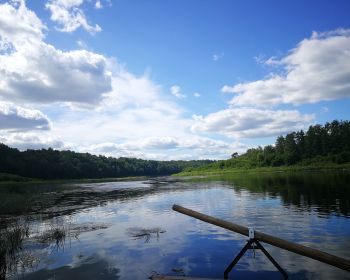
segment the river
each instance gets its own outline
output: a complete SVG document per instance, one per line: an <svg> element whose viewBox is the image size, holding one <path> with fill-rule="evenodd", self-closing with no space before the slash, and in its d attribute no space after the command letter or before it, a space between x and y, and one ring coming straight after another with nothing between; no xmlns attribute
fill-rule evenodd
<svg viewBox="0 0 350 280"><path fill-rule="evenodd" d="M146 279L153 274L184 275L194 277L222 278L224 270L247 241L246 237L175 212L171 208L173 204L178 204L206 214L239 224L298 243L316 248L350 260L350 171L329 172L288 172L244 174L237 174L222 176L185 178L163 177L131 181L96 183L80 183L60 185L31 185L0 186L1 203L0 220L1 224L0 269L0 279ZM290 279L350 279L350 274L337 268L264 244L267 250L287 272ZM255 255L249 250L229 275L235 279L282 279L281 275L261 252L256 250ZM18 241L14 246L11 237Z"/></svg>

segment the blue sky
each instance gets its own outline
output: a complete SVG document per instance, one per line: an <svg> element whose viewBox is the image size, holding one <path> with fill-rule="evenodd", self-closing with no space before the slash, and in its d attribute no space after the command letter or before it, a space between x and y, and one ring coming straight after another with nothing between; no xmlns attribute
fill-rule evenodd
<svg viewBox="0 0 350 280"><path fill-rule="evenodd" d="M349 1L146 1L88 0L0 1L0 141L19 149L49 147L116 156L128 156L153 159L173 159L228 158L233 151L243 152L251 146L273 144L276 136L295 130L306 129L311 124L350 118L350 38Z"/></svg>

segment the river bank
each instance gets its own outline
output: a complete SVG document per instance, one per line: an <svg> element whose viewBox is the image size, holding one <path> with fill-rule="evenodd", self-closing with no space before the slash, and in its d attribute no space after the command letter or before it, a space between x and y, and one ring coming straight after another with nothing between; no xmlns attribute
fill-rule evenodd
<svg viewBox="0 0 350 280"><path fill-rule="evenodd" d="M276 172L284 172L307 171L317 171L346 170L350 170L350 163L339 164L329 163L331 164L309 165L294 165L290 166L268 167L244 168L214 168L210 166L200 168L192 169L187 169L179 173L171 175L180 177L185 176L207 176L227 174L234 173L247 173Z"/></svg>

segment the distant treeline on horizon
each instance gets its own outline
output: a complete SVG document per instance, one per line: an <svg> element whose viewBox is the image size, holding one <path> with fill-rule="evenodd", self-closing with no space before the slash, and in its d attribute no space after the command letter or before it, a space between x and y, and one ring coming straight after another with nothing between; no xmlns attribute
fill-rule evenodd
<svg viewBox="0 0 350 280"><path fill-rule="evenodd" d="M152 176L169 175L183 171L200 170L214 170L230 168L244 168L271 167L298 165L322 165L330 163L340 164L350 162L350 122L334 120L330 123L311 125L307 131L302 130L277 137L275 145L268 145L264 147L253 148L241 155L233 152L232 159L216 161L207 160L175 161L160 161L121 157L117 158L92 155L88 153L79 153L71 151L61 151L50 149L20 151L0 143L0 173L7 173L31 178L50 179L108 178L134 176Z"/></svg>
<svg viewBox="0 0 350 280"><path fill-rule="evenodd" d="M278 136L274 145L268 145L264 147L253 148L248 150L243 154L233 153L231 159L218 161L203 167L193 168L189 168L185 171L198 170L215 170L235 168L248 168L288 166L295 165L314 166L330 164L341 164L350 162L350 122L334 120L323 125L318 124L310 126L306 132L302 130L290 133L285 136Z"/></svg>
<svg viewBox="0 0 350 280"><path fill-rule="evenodd" d="M71 151L59 151L51 148L47 149L19 151L18 149L9 147L7 145L0 143L0 173L7 173L31 178L46 179L71 179L94 178L106 178L136 176L153 176L168 175L180 172L186 168L191 167L197 167L214 162L210 160L194 160L186 161L182 160L172 161L167 161L145 160L133 158L127 158L123 157L117 158L102 156L98 156L87 153L79 153Z"/></svg>

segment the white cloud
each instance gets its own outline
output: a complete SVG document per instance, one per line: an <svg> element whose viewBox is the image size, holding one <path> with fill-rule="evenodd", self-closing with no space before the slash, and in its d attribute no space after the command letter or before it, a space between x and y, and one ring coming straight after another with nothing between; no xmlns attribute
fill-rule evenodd
<svg viewBox="0 0 350 280"><path fill-rule="evenodd" d="M284 68L283 74L271 74L268 78L251 82L241 83L235 85L231 87L226 85L222 88L222 92L229 92L237 94L231 101L231 104L243 106L268 106L280 104L292 104L313 103L325 100L331 100L350 97L350 30L340 29L325 33L314 33L311 37L302 41L283 58L279 60L273 57L267 60L265 64L274 65L278 65Z"/></svg>
<svg viewBox="0 0 350 280"><path fill-rule="evenodd" d="M242 152L244 151L249 147L238 142L231 143L229 144L219 140L215 140L207 138L195 136L190 136L191 138L184 139L169 137L151 137L137 141L136 140L122 143L102 143L83 147L81 151L97 154L101 153L116 157L122 156L135 157L149 159L167 160L182 159L186 160L195 159L215 159L222 158L222 159L230 157L233 151Z"/></svg>
<svg viewBox="0 0 350 280"><path fill-rule="evenodd" d="M176 85L174 85L169 89L171 90L171 94L180 99L185 98L186 98L186 95L182 93L180 86Z"/></svg>
<svg viewBox="0 0 350 280"><path fill-rule="evenodd" d="M0 118L4 115L9 121L0 122L12 128L12 132L0 134L0 142L19 148L31 148L52 147L62 149L70 147L77 151L85 151L97 154L101 153L112 156L123 156L156 159L173 159L226 158L235 151L242 153L248 147L236 141L211 139L213 132L236 138L275 135L302 128L313 120L313 116L303 115L296 111L278 111L247 108L232 108L204 116L197 116L193 119L184 117L184 111L159 84L154 83L147 74L136 76L129 72L114 60L86 50L62 51L44 42L46 28L35 14L26 8L24 2L19 2L18 6L8 4L0 5L0 46L7 52L0 52L0 99L15 102L19 104L28 103L32 106L42 106L54 124L50 131L50 121L44 114L37 110L21 108L17 105L8 105L10 113L0 113ZM68 9L82 5L83 1L68 1L60 1L60 5ZM179 98L186 98L178 84L170 88L171 94ZM77 110L77 105L94 106L91 110ZM202 132L209 132L206 138L195 134ZM72 105L57 108L57 102ZM11 24L12 32L6 30ZM194 97L199 97L200 93L194 93Z"/></svg>
<svg viewBox="0 0 350 280"><path fill-rule="evenodd" d="M185 149L227 149L231 147L231 145L223 141L210 139L210 138L199 137L194 135L187 138L163 137L149 137L141 141L137 144L134 143L133 146L137 146L141 149L165 149L165 150L178 148Z"/></svg>
<svg viewBox="0 0 350 280"><path fill-rule="evenodd" d="M168 159L227 158L235 150L245 148L237 142L230 144L217 140L195 136L190 130L193 120L184 117L182 108L164 92L161 86L153 82L147 74L136 76L129 72L118 63L101 55L84 50L62 51L44 42L46 28L35 14L28 10L23 1L20 6L6 4L0 5L1 21L9 23L0 25L1 42L7 42L2 45L6 49L8 43L13 47L10 52L0 54L0 99L15 102L19 104L27 103L44 108L46 113L54 112L51 119L54 124L50 130L43 130L50 128L50 122L46 116L37 110L22 108L16 105L9 106L11 113L11 126L9 121L2 122L7 128L0 135L0 141L20 149L50 147L61 149L72 148L77 151L85 151L97 154L101 153L113 156L128 156L155 159ZM174 85L170 91L179 98L185 97L179 86ZM60 1L61 5L67 8L81 4L81 1ZM91 110L77 110L76 104L95 105ZM13 32L9 34L3 26L11 25ZM57 107L57 102L73 105ZM35 129L43 129L35 133ZM10 117L6 112L7 121Z"/></svg>
<svg viewBox="0 0 350 280"><path fill-rule="evenodd" d="M224 53L220 53L218 54L213 54L212 56L212 60L216 62L217 61L223 58L224 57Z"/></svg>
<svg viewBox="0 0 350 280"><path fill-rule="evenodd" d="M262 54L260 54L256 56L255 55L254 59L258 65L259 64L260 64L264 66L281 66L281 61L275 56L271 56L273 57L266 58L266 56Z"/></svg>
<svg viewBox="0 0 350 280"><path fill-rule="evenodd" d="M106 7L111 7L112 5L112 1L110 0L96 0L95 5L94 4L95 9L102 9Z"/></svg>
<svg viewBox="0 0 350 280"><path fill-rule="evenodd" d="M5 144L11 147L17 148L21 150L30 149L52 148L59 149L70 148L64 144L62 140L55 137L50 136L50 134L46 133L41 133L40 135L35 133L28 132L26 133L20 133L0 134L0 142Z"/></svg>
<svg viewBox="0 0 350 280"><path fill-rule="evenodd" d="M197 98L201 96L200 93L196 92L192 95L195 97L197 97Z"/></svg>
<svg viewBox="0 0 350 280"><path fill-rule="evenodd" d="M264 110L253 108L231 108L210 114L207 116L194 116L195 123L192 127L192 132L205 132L220 133L230 137L239 138L250 138L274 136L297 130L304 129L313 121L314 117L313 115L301 115L298 111L292 110L285 111L281 110Z"/></svg>
<svg viewBox="0 0 350 280"><path fill-rule="evenodd" d="M98 9L102 9L103 7L102 3L100 2L102 1L96 1L95 4L95 8Z"/></svg>
<svg viewBox="0 0 350 280"><path fill-rule="evenodd" d="M113 112L124 109L132 110L140 109L138 110L146 109L151 111L160 112L169 115L174 115L177 117L181 112L181 108L175 103L169 100L164 94L160 85L156 84L149 78L147 73L140 76L133 75L117 63L113 63L113 61L109 61L112 69L112 91L108 93L101 105L101 110L112 110Z"/></svg>
<svg viewBox="0 0 350 280"><path fill-rule="evenodd" d="M106 61L103 56L83 50L64 52L56 49L52 46L42 42L39 44L40 50L30 46L22 48L11 55L7 56L0 55L0 69L1 77L0 88L2 97L8 99L16 101L28 101L34 103L63 102L67 102L91 104L100 102L104 94L111 90L111 78L106 68Z"/></svg>
<svg viewBox="0 0 350 280"><path fill-rule="evenodd" d="M121 68L113 70L113 90L101 104L97 110L83 111L83 116L81 111L68 111L57 120L53 129L53 135L64 135L64 139L70 143L79 143L75 149L96 154L102 153L111 156L128 156L152 159L170 159L227 158L235 150L244 151L244 146L236 142L232 143L196 136L189 130L193 120L184 118L182 108L172 101L167 99L167 95L163 92L161 87L156 84L145 75L138 77Z"/></svg>
<svg viewBox="0 0 350 280"><path fill-rule="evenodd" d="M24 108L10 103L0 102L0 130L13 131L43 130L49 130L51 125L49 120L47 116L46 116L41 112L37 110Z"/></svg>
<svg viewBox="0 0 350 280"><path fill-rule="evenodd" d="M74 112L68 111L55 122L54 132L58 135L65 134L68 141L80 143L84 142L79 135L87 135L88 142L95 143L106 142L106 139L121 139L123 142L138 139L145 139L151 135L155 137L185 137L189 132L190 120L182 117L182 108L172 101L167 99L167 95L162 91L161 87L153 82L145 75L138 77L122 69L113 71L113 89L106 97L97 109L83 112L77 111Z"/></svg>
<svg viewBox="0 0 350 280"><path fill-rule="evenodd" d="M13 50L9 53L0 54L0 98L13 101L25 101L33 103L68 102L87 104L96 104L102 100L104 94L111 90L111 79L109 71L107 69L107 59L101 55L84 50L77 50L64 52L43 41L44 38L43 31L45 27L33 12L26 8L23 1L18 8L14 5L6 4L0 5L0 41L5 41L13 45ZM11 26L11 32L8 31L8 26Z"/></svg>
<svg viewBox="0 0 350 280"><path fill-rule="evenodd" d="M232 88L231 86L225 85L224 85L221 90L222 92L227 93L233 93Z"/></svg>
<svg viewBox="0 0 350 280"><path fill-rule="evenodd" d="M19 46L22 44L26 44L29 42L36 42L42 39L44 36L43 32L46 28L39 18L35 14L35 13L27 9L24 1L15 1L15 2L0 4L0 41L5 42Z"/></svg>
<svg viewBox="0 0 350 280"><path fill-rule="evenodd" d="M50 10L51 14L51 20L58 23L60 27L56 29L63 32L72 32L81 27L90 33L93 34L102 30L100 26L96 24L93 26L89 24L85 14L80 7L83 4L84 0L49 0L46 5L46 8ZM99 0L95 4L95 8L103 8Z"/></svg>
<svg viewBox="0 0 350 280"><path fill-rule="evenodd" d="M179 147L179 143L175 138L166 136L164 137L150 137L143 140L142 141L140 146L147 149L172 149L177 148Z"/></svg>
<svg viewBox="0 0 350 280"><path fill-rule="evenodd" d="M258 55L254 57L254 61L255 60L257 64L264 64L266 60L265 55L261 54L258 54Z"/></svg>
<svg viewBox="0 0 350 280"><path fill-rule="evenodd" d="M78 46L82 49L88 49L88 46L86 42L82 40L77 40L76 42Z"/></svg>

